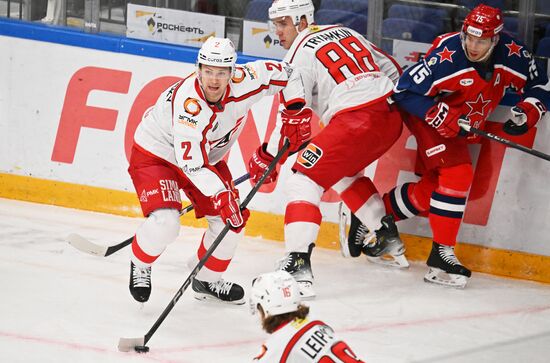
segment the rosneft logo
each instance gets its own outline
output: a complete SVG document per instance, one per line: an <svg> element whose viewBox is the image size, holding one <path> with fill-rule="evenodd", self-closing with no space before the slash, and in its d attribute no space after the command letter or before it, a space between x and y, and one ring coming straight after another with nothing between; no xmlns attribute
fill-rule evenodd
<svg viewBox="0 0 550 363"><path fill-rule="evenodd" d="M198 115L201 111L202 109L199 103L196 99L188 97L184 102L184 108L186 112L193 116L194 116Z"/></svg>
<svg viewBox="0 0 550 363"><path fill-rule="evenodd" d="M148 19L147 24L149 32L153 33L155 29L155 24L156 24L153 18L149 18L149 21Z"/></svg>
<svg viewBox="0 0 550 363"><path fill-rule="evenodd" d="M265 36L263 40L266 48L270 48L270 44L271 45L273 41L271 37L268 35Z"/></svg>

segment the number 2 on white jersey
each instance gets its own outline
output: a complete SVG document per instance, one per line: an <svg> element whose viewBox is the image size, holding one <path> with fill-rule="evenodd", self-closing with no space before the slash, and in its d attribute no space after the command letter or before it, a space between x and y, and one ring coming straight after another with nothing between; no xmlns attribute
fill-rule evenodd
<svg viewBox="0 0 550 363"><path fill-rule="evenodd" d="M379 68L374 61L371 53L360 40L353 36L351 36L339 40L338 42L331 42L321 47L316 53L317 58L327 69L337 84L343 82L352 75L356 75L368 72L379 71ZM346 68L348 72L344 73Z"/></svg>

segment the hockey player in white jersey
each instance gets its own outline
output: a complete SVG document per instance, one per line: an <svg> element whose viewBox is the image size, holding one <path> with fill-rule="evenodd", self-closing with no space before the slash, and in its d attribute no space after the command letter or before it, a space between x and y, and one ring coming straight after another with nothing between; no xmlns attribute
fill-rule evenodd
<svg viewBox="0 0 550 363"><path fill-rule="evenodd" d="M280 270L260 275L253 280L250 296L250 306L252 314L259 314L263 330L271 335L263 345L258 356L254 358L254 362L273 363L287 363L328 362L337 363L352 362L359 363L363 362L354 353L346 343L337 336L332 328L321 320L308 320L309 308L302 304L298 284L288 272Z"/></svg>
<svg viewBox="0 0 550 363"><path fill-rule="evenodd" d="M404 254L404 246L400 238L392 216L385 215L384 204L372 181L363 174L365 168L384 154L399 137L402 130L402 120L398 111L388 102L401 71L396 62L354 30L338 25L317 26L313 24L314 7L310 0L275 0L269 10L269 17L282 46L289 50L284 59L301 72L306 92L306 105L312 108L320 117L324 127L298 156L286 186L288 202L285 213L285 243L287 253L278 267L291 273L298 282L304 298L315 297L310 258L312 247L317 237L322 217L319 207L323 192L331 188L338 192L342 200L372 233L372 243L349 246L352 255L359 256L362 252L375 258L390 255L404 266L408 266ZM274 133L267 150L273 153L278 143L275 139L279 134ZM286 136L284 127L286 123L284 117L281 136Z"/></svg>
<svg viewBox="0 0 550 363"><path fill-rule="evenodd" d="M258 61L236 66L236 50L229 39L211 37L203 45L198 54L196 71L163 92L154 106L147 111L135 134L129 169L146 220L138 229L132 242L130 282L129 287L133 298L141 303L147 301L151 292L151 266L169 244L178 236L180 224L179 213L182 206L179 192L181 188L193 204L197 219L205 217L209 224L191 264L197 264L228 221L232 228L191 283L198 299L213 299L240 304L244 303L244 291L240 285L222 279L222 275L230 263L249 214L248 210L240 211L238 191L233 187L231 174L223 159L244 128L247 114L252 105L266 95L274 95L282 90L282 104L298 113L304 104L304 88L298 72L293 72L287 63L271 61Z"/></svg>

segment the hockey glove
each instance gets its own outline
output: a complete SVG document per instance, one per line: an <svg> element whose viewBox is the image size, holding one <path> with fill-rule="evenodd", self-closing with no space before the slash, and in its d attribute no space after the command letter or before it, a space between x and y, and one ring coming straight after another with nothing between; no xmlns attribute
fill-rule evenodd
<svg viewBox="0 0 550 363"><path fill-rule="evenodd" d="M542 102L535 98L530 97L520 102L511 108L512 115L511 119L504 123L503 127L503 131L511 135L520 135L524 134L538 122L543 117L546 112L546 108Z"/></svg>
<svg viewBox="0 0 550 363"><path fill-rule="evenodd" d="M250 178L253 184L256 184L270 164L273 160L275 158L266 151L267 145L268 144L264 143L253 153L248 163L249 169ZM274 168L269 175L265 178L264 184L268 184L276 180L278 174L276 169Z"/></svg>
<svg viewBox="0 0 550 363"><path fill-rule="evenodd" d="M230 228L237 233L241 232L245 225L250 213L248 209L240 210L240 204L238 195L235 191L227 190L223 190L211 197L212 202L215 209L219 214L224 222L230 224Z"/></svg>
<svg viewBox="0 0 550 363"><path fill-rule="evenodd" d="M280 133L282 137L281 140L281 145L284 141L284 138L288 138L290 143L289 152L296 152L304 142L306 142L311 136L311 128L312 110L309 108L303 108L300 110L283 110L281 113L282 125Z"/></svg>
<svg viewBox="0 0 550 363"><path fill-rule="evenodd" d="M467 116L461 114L459 110L451 108L444 102L439 102L428 110L425 116L426 122L437 130L440 135L445 138L450 138L458 136L466 136L468 133L459 126L459 119L461 123L469 123Z"/></svg>

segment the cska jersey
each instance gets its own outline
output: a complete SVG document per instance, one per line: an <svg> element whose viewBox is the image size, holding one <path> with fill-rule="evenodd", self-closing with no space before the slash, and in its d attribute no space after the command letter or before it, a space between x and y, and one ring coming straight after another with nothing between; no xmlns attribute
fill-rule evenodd
<svg viewBox="0 0 550 363"><path fill-rule="evenodd" d="M495 46L487 67L482 63L469 61L463 49L459 33L449 33L437 38L423 60L407 69L401 77L395 89L395 93L392 97L405 110L423 119L428 109L438 102L443 101L451 107L460 108L463 114L469 117L472 126L482 128L489 114L497 107L508 88L513 89L521 94L523 98L534 97L548 106L550 102L550 86L546 73L538 66L530 52L520 43L505 33L501 33L499 41Z"/></svg>
<svg viewBox="0 0 550 363"><path fill-rule="evenodd" d="M347 344L336 336L332 328L321 321L317 320L313 321L296 319L281 327L272 334L262 347L262 351L258 356L254 358L254 362L269 363L340 363L349 362L362 363L363 361L357 358Z"/></svg>
<svg viewBox="0 0 550 363"><path fill-rule="evenodd" d="M256 61L236 67L236 71L221 100L214 105L207 102L195 73L178 82L161 94L155 105L146 112L134 136L135 144L142 149L179 167L196 187L206 196L211 196L222 190L226 189L223 180L212 166L221 160L227 153L243 130L249 109L264 96L276 94L282 90L282 101L287 105L298 102L304 103L304 91L300 75L286 63L273 61Z"/></svg>
<svg viewBox="0 0 550 363"><path fill-rule="evenodd" d="M336 25L328 25L324 26L312 25L298 34L284 59L299 70L304 82L306 97L306 104L314 110L324 123L328 124L333 116L340 111L356 108L389 97L401 71L400 67L394 60L379 49L354 30Z"/></svg>

